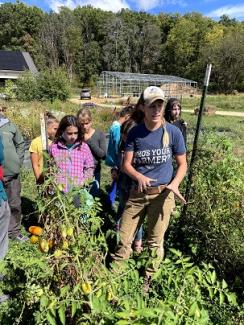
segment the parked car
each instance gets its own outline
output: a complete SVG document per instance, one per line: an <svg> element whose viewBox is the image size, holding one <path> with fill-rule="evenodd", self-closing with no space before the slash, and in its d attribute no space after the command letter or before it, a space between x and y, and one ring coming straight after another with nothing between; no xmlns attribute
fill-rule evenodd
<svg viewBox="0 0 244 325"><path fill-rule="evenodd" d="M80 98L81 100L84 99L91 99L91 90L86 88L85 90L85 88L81 90L80 94Z"/></svg>

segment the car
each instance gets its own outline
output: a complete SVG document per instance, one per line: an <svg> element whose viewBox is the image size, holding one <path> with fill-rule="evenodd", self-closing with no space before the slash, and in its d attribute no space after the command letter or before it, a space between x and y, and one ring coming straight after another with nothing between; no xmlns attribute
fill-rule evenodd
<svg viewBox="0 0 244 325"><path fill-rule="evenodd" d="M84 99L91 99L91 90L87 88L85 88L81 90L80 94L80 98L81 100Z"/></svg>

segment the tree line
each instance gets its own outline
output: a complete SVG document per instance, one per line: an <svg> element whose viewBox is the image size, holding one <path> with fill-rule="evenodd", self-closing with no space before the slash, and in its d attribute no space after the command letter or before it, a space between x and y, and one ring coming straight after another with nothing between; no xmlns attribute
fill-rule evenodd
<svg viewBox="0 0 244 325"><path fill-rule="evenodd" d="M124 9L117 13L94 8L90 6L80 7L71 10L63 6L58 13L52 12L46 13L34 6L28 6L20 2L15 3L5 3L0 5L0 49L28 51L33 58L38 70L64 68L70 79L84 85L93 86L102 70L141 73L169 74L183 77L202 82L206 64L210 61L213 65L211 80L211 90L228 93L234 90L244 91L244 22L239 22L224 15L217 21L197 13L188 13L184 15L159 13L158 15L153 15L143 12L136 12Z"/></svg>

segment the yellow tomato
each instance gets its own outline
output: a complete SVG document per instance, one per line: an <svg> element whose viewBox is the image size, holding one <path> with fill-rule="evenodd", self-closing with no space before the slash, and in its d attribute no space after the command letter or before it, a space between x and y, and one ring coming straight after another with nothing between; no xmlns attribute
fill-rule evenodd
<svg viewBox="0 0 244 325"><path fill-rule="evenodd" d="M33 234L30 238L30 241L32 244L36 244L38 242L39 238L38 236L34 235Z"/></svg>
<svg viewBox="0 0 244 325"><path fill-rule="evenodd" d="M62 249L66 250L66 248L67 250L69 246L69 242L66 240L64 240L62 245Z"/></svg>
<svg viewBox="0 0 244 325"><path fill-rule="evenodd" d="M69 237L73 236L73 229L74 228L70 227L68 228L67 229L67 234Z"/></svg>
<svg viewBox="0 0 244 325"><path fill-rule="evenodd" d="M57 249L56 251L55 249L54 256L54 257L58 259L59 258L63 255L63 254L62 250Z"/></svg>
<svg viewBox="0 0 244 325"><path fill-rule="evenodd" d="M39 248L41 252L46 253L49 251L49 246L47 240L43 239L39 241Z"/></svg>
<svg viewBox="0 0 244 325"><path fill-rule="evenodd" d="M81 285L82 291L85 292L83 293L87 295L91 293L92 289L91 284L88 282L83 282Z"/></svg>

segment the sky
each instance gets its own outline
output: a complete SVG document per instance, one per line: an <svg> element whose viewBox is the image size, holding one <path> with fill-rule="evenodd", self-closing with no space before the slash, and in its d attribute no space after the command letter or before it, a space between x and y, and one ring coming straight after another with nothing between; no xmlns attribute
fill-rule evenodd
<svg viewBox="0 0 244 325"><path fill-rule="evenodd" d="M65 6L73 9L78 6L92 5L93 7L100 8L104 10L109 10L116 12L123 8L127 8L136 11L144 11L152 14L156 14L161 12L166 13L178 13L183 14L191 12L198 12L205 16L218 20L221 15L227 15L231 18L234 18L240 21L244 21L244 1L234 0L89 0L27 0L21 1L29 5L34 5L47 12L51 10L58 12L60 6ZM16 1L4 0L0 0L0 3L10 2L14 2Z"/></svg>

